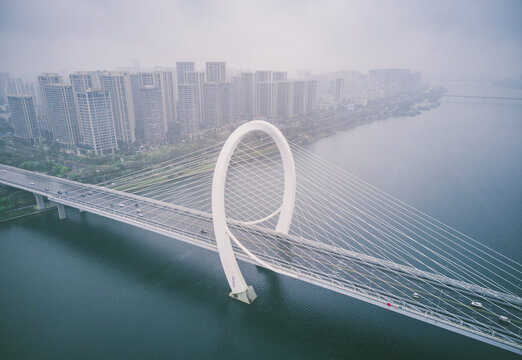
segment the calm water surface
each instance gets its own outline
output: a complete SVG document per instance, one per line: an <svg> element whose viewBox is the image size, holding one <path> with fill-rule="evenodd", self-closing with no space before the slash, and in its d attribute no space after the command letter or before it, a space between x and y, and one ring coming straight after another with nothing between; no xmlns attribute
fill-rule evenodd
<svg viewBox="0 0 522 360"><path fill-rule="evenodd" d="M217 254L100 217L69 209L67 221L59 221L55 212L0 224L0 359L186 359L489 359L517 358L513 354L326 290L272 273L248 264L241 264L247 282L255 287L259 297L254 304L248 306L228 298L228 287ZM522 107L514 105L444 102L441 106L415 117L389 119L356 128L310 144L309 149L363 179L522 263ZM453 94L501 95L522 97L521 91L454 83L447 85Z"/></svg>

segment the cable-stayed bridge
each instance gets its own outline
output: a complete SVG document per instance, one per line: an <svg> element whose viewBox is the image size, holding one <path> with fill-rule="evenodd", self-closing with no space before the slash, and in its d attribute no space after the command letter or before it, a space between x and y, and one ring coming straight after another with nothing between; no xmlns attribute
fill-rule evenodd
<svg viewBox="0 0 522 360"><path fill-rule="evenodd" d="M518 97L493 96L467 95L445 94L441 97L447 98L447 101L458 102L470 102L477 103L475 102L486 103L491 103L511 105L518 105L522 104L522 98Z"/></svg>
<svg viewBox="0 0 522 360"><path fill-rule="evenodd" d="M57 205L60 217L66 218L64 205L130 224L208 249L219 252L234 297L250 303L256 296L253 290L235 291L245 281L223 254L223 239L231 246L235 258L326 288L517 353L522 354L520 278L522 268L520 264L362 181L295 144L289 144L295 165L295 180L293 198L282 153L273 138L260 131L250 131L230 148L226 176L216 176L216 164L226 153L220 144L96 185L89 185L6 166L0 164L0 183L33 192L40 207L45 206L45 198ZM222 179L224 224L217 224L216 179ZM288 229L281 228L286 198L293 201ZM221 231L221 247L216 241Z"/></svg>

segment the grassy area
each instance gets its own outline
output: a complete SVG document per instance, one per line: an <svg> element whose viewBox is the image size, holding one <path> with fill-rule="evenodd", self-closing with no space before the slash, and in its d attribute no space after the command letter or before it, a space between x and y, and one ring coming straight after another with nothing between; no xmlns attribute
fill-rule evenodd
<svg viewBox="0 0 522 360"><path fill-rule="evenodd" d="M30 213L37 211L35 205L36 201L32 193L4 186L0 186L0 221L13 218Z"/></svg>

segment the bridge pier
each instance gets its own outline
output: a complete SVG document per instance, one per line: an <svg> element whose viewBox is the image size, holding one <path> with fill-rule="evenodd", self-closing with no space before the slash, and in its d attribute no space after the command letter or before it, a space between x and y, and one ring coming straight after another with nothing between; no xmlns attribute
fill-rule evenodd
<svg viewBox="0 0 522 360"><path fill-rule="evenodd" d="M43 196L35 193L33 193L36 199L37 204L37 208L38 210L42 210L45 209L45 201Z"/></svg>
<svg viewBox="0 0 522 360"><path fill-rule="evenodd" d="M66 218L66 215L64 205L60 203L56 203L58 211L59 219L62 220Z"/></svg>
<svg viewBox="0 0 522 360"><path fill-rule="evenodd" d="M253 286L249 285L245 291L238 293L231 292L229 295L231 297L238 300L248 304L250 304L257 298L257 294L255 292L253 288Z"/></svg>

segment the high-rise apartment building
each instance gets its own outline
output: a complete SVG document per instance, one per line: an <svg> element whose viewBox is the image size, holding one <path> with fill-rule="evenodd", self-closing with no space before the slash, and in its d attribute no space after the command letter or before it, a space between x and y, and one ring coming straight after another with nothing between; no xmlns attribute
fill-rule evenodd
<svg viewBox="0 0 522 360"><path fill-rule="evenodd" d="M178 88L178 98L179 102L178 117L182 128L182 132L186 134L194 134L201 129L203 121L203 99L204 77L204 73L194 71L194 62L177 62L176 65Z"/></svg>
<svg viewBox="0 0 522 360"><path fill-rule="evenodd" d="M199 130L201 122L202 115L200 111L200 101L199 90L197 84L178 84L179 110L179 117L181 124L183 133L188 134L194 134Z"/></svg>
<svg viewBox="0 0 522 360"><path fill-rule="evenodd" d="M221 114L222 116L221 107L221 98L220 93L221 91L220 84L215 82L204 83L204 89L203 94L204 98L203 117L203 121L202 128L205 129L214 128L220 126L221 122Z"/></svg>
<svg viewBox="0 0 522 360"><path fill-rule="evenodd" d="M142 112L141 102L140 89L142 86L140 83L140 77L138 73L131 73L129 75L133 97L133 105L135 117L135 139L144 139Z"/></svg>
<svg viewBox="0 0 522 360"><path fill-rule="evenodd" d="M33 101L36 112L37 110L38 102L36 97L37 93L35 90L35 87L33 83L28 83L24 82L21 78L10 78L8 84L7 95L28 95L33 97Z"/></svg>
<svg viewBox="0 0 522 360"><path fill-rule="evenodd" d="M85 91L92 88L98 88L99 86L96 80L96 73L89 71L76 71L69 75L71 86L73 87L73 91L77 94Z"/></svg>
<svg viewBox="0 0 522 360"><path fill-rule="evenodd" d="M22 94L30 95L27 91L26 87L22 79L18 78L10 78L8 84L7 91L7 95L24 95Z"/></svg>
<svg viewBox="0 0 522 360"><path fill-rule="evenodd" d="M167 123L167 127L173 128L177 118L176 93L176 88L174 76L171 71L156 71L155 73L159 76L162 99L162 105L163 113Z"/></svg>
<svg viewBox="0 0 522 360"><path fill-rule="evenodd" d="M306 105L305 110L306 114L310 114L315 112L316 110L317 112L318 94L318 81L316 80L307 80L306 83Z"/></svg>
<svg viewBox="0 0 522 360"><path fill-rule="evenodd" d="M177 83L178 85L185 84L186 82L185 77L185 73L190 72L194 72L195 70L194 62L176 62Z"/></svg>
<svg viewBox="0 0 522 360"><path fill-rule="evenodd" d="M206 82L213 83L218 83L225 82L226 80L226 63L224 62L207 62L206 65Z"/></svg>
<svg viewBox="0 0 522 360"><path fill-rule="evenodd" d="M294 115L300 115L304 113L305 91L305 82L301 80L302 81L294 81L293 84L293 103L292 107Z"/></svg>
<svg viewBox="0 0 522 360"><path fill-rule="evenodd" d="M173 73L169 71L156 71L152 72L141 72L137 74L139 88L148 86L155 86L160 88L162 103L162 111L169 127L173 127L177 117L176 100L176 94ZM137 94L139 94L139 89L136 92L135 85L133 85L133 90ZM140 116L138 113L136 117Z"/></svg>
<svg viewBox="0 0 522 360"><path fill-rule="evenodd" d="M277 83L271 82L257 82L256 87L256 116L262 116L268 119L272 119L276 118L277 114Z"/></svg>
<svg viewBox="0 0 522 360"><path fill-rule="evenodd" d="M343 78L338 78L336 79L335 94L335 100L338 104L339 103L344 99L344 97L345 79Z"/></svg>
<svg viewBox="0 0 522 360"><path fill-rule="evenodd" d="M20 139L31 142L38 142L41 140L41 136L37 120L33 98L28 95L8 95L7 98L11 114L14 131L14 136Z"/></svg>
<svg viewBox="0 0 522 360"><path fill-rule="evenodd" d="M64 83L63 76L57 73L44 73L39 75L38 76L38 84L42 92L44 89L45 85L51 84L55 84Z"/></svg>
<svg viewBox="0 0 522 360"><path fill-rule="evenodd" d="M220 126L226 125L232 123L234 119L233 118L233 86L232 82L224 82L219 84L220 90L219 97L220 95L221 109Z"/></svg>
<svg viewBox="0 0 522 360"><path fill-rule="evenodd" d="M255 74L255 81L258 82L272 82L273 80L273 75L272 71L256 71Z"/></svg>
<svg viewBox="0 0 522 360"><path fill-rule="evenodd" d="M203 93L204 100L203 124L202 128L205 129L215 128L223 126L232 122L233 112L233 107L232 103L233 99L233 86L231 82L224 82L220 83L204 83L204 95Z"/></svg>
<svg viewBox="0 0 522 360"><path fill-rule="evenodd" d="M54 140L60 144L70 149L73 149L82 142L82 136L72 86L58 83L59 84L47 84L44 88L45 98L48 105L50 120L51 118L51 128Z"/></svg>
<svg viewBox="0 0 522 360"><path fill-rule="evenodd" d="M143 112L141 116L143 123L145 141L152 143L159 143L165 140L167 129L167 122L163 112L162 90L159 86L147 85L140 88L140 98L141 107Z"/></svg>
<svg viewBox="0 0 522 360"><path fill-rule="evenodd" d="M293 117L293 81L280 81L275 84L277 84L277 116L282 117Z"/></svg>
<svg viewBox="0 0 522 360"><path fill-rule="evenodd" d="M109 91L101 89L89 89L78 93L77 98L78 110L82 132L84 146L91 150L96 154L101 154L114 153L118 146L112 106Z"/></svg>
<svg viewBox="0 0 522 360"><path fill-rule="evenodd" d="M272 74L273 81L275 82L282 81L286 81L287 79L287 72L275 71Z"/></svg>
<svg viewBox="0 0 522 360"><path fill-rule="evenodd" d="M136 124L134 110L134 106L131 82L129 74L125 72L104 72L101 76L101 83L103 88L109 91L112 105L116 131L116 136L119 141L126 143L131 143L135 141L135 128Z"/></svg>
<svg viewBox="0 0 522 360"><path fill-rule="evenodd" d="M10 75L8 72L0 72L0 105L4 105L7 104L7 90L9 85L9 81Z"/></svg>
<svg viewBox="0 0 522 360"><path fill-rule="evenodd" d="M293 81L293 115L309 114L314 112L317 108L317 90L318 84L317 80L303 80L299 81Z"/></svg>
<svg viewBox="0 0 522 360"><path fill-rule="evenodd" d="M255 114L255 92L256 88L255 73L248 72L246 73L242 73L237 77L233 78L234 86L234 97L236 101L236 113L241 119L246 120L251 120Z"/></svg>
<svg viewBox="0 0 522 360"><path fill-rule="evenodd" d="M204 72L186 72L185 75L186 84L196 85L197 93L197 100L199 107L198 113L200 117L198 126L202 126L203 122L203 110L204 106L203 102L204 100L203 96L204 82Z"/></svg>
<svg viewBox="0 0 522 360"><path fill-rule="evenodd" d="M185 75L186 82L184 83L192 84L196 84L201 88L203 87L204 81L204 73L202 72L186 72Z"/></svg>
<svg viewBox="0 0 522 360"><path fill-rule="evenodd" d="M49 106L45 94L45 86L49 84L59 84L64 82L63 78L60 74L56 73L44 73L37 76L40 98L41 102L40 107L40 127L42 131L52 132L52 123L50 117Z"/></svg>

